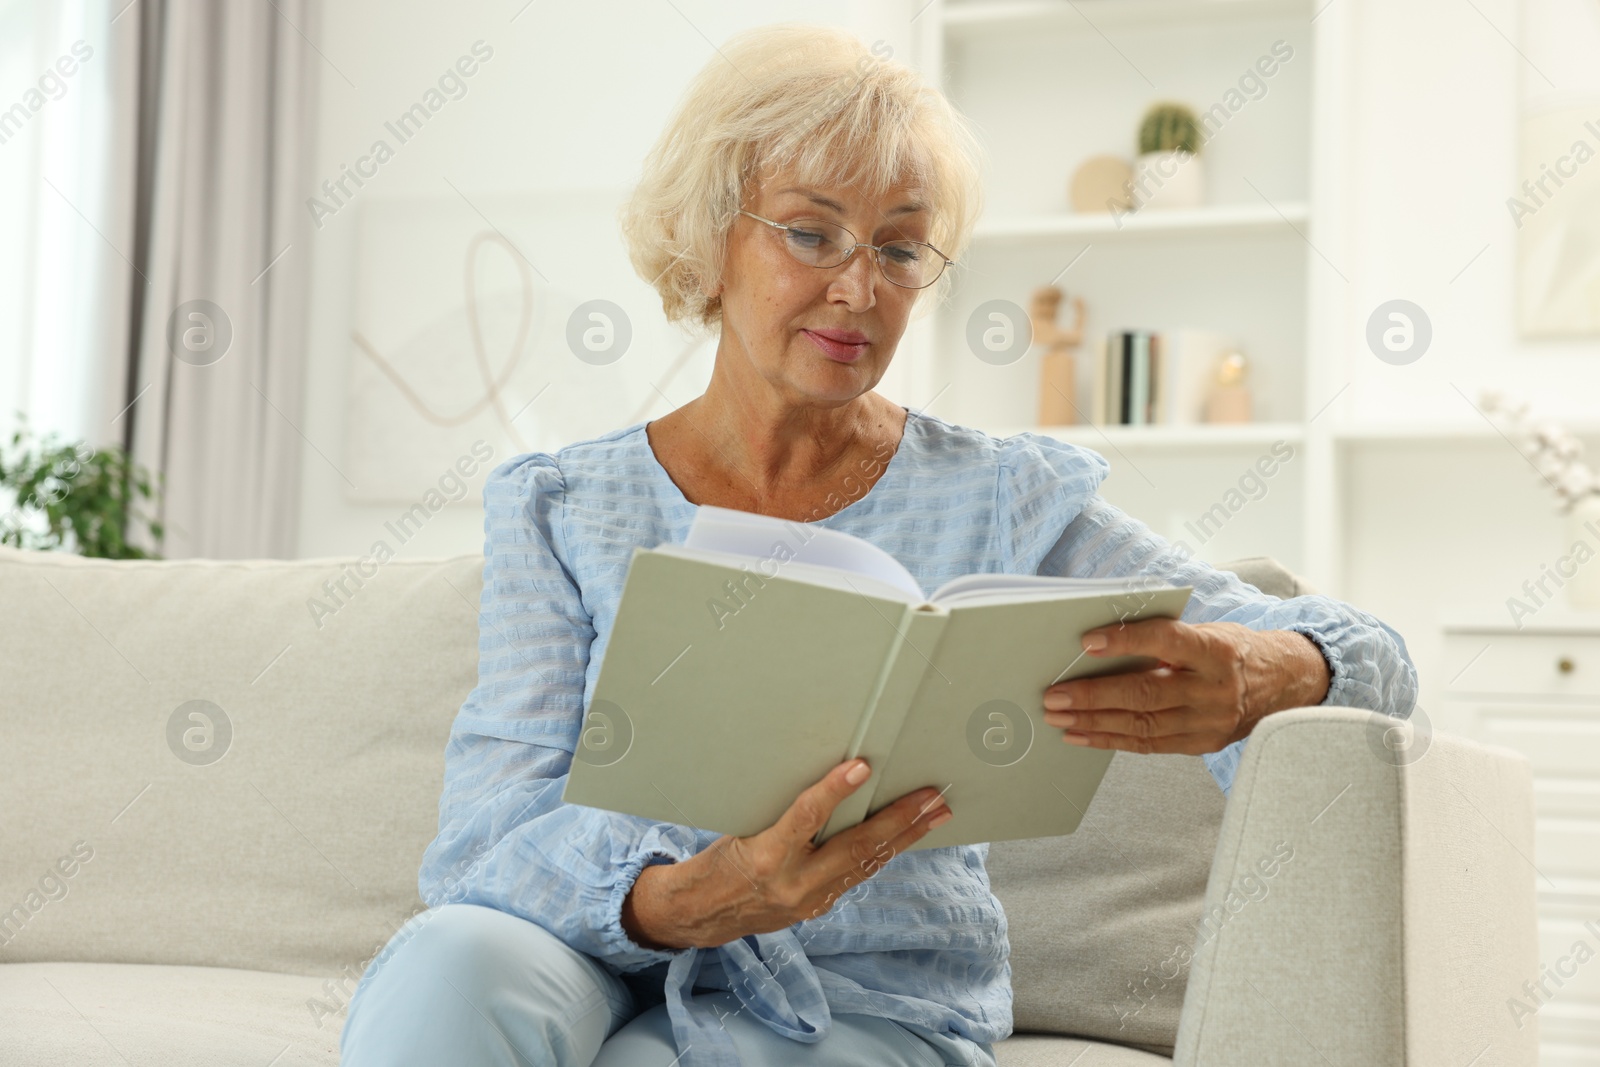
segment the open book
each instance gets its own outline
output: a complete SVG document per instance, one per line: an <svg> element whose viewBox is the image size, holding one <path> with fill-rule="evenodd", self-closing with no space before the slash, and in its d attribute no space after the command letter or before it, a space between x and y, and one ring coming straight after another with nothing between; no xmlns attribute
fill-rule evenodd
<svg viewBox="0 0 1600 1067"><path fill-rule="evenodd" d="M1068 579L1030 575L976 574L954 578L928 596L898 560L863 539L824 527L701 505L686 542L635 550L565 789L565 801L736 836L751 836L775 824L800 793L845 759L864 757L873 771L814 838L818 845L906 794L929 785L941 788L954 816L908 850L1067 834L1076 830L1114 753L1062 742L1062 730L1043 723L1043 691L1056 681L1157 666L1150 656L1094 657L1081 651L1084 632L1120 621L1180 616L1192 589L1149 579Z"/></svg>

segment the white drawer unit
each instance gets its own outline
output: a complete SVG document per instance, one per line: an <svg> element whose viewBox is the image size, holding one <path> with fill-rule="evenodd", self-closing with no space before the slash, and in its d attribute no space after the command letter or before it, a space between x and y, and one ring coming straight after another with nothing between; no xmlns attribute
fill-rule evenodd
<svg viewBox="0 0 1600 1067"><path fill-rule="evenodd" d="M1507 991L1506 1027L1537 1017L1543 1067L1600 1067L1600 613L1560 613L1552 606L1519 629L1509 621L1452 619L1443 624L1443 661L1450 674L1439 710L1426 709L1436 728L1517 750L1529 757L1534 780L1536 814L1534 855L1525 860L1508 855L1508 862L1529 863L1539 896L1540 973L1528 976L1525 988Z"/></svg>

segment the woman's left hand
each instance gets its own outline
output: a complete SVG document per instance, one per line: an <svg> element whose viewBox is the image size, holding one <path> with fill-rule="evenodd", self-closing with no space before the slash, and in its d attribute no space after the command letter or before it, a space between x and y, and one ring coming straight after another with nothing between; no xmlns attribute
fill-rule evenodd
<svg viewBox="0 0 1600 1067"><path fill-rule="evenodd" d="M1050 686L1044 692L1045 723L1069 728L1063 739L1070 743L1144 753L1200 754L1217 751L1249 735L1259 721L1276 710L1321 704L1331 681L1327 663L1318 647L1305 634L1284 630L1260 631L1232 622L1188 624L1173 619L1157 618L1103 627L1083 635L1086 654L1102 656L1145 655L1160 661L1156 667L1127 673L1071 680Z"/></svg>

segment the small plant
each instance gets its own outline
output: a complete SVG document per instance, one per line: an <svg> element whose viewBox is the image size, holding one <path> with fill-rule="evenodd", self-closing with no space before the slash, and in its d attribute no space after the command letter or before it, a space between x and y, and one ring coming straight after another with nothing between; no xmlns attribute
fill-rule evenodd
<svg viewBox="0 0 1600 1067"><path fill-rule="evenodd" d="M156 501L160 486L153 488L149 472L132 462L120 448L94 449L84 443L62 444L53 434L35 442L19 413L19 423L7 451L0 451L0 490L8 490L12 500L0 517L0 544L22 549L72 551L84 556L118 559L161 557L127 542L134 522L143 522L158 546L164 537L163 524L135 511L138 500ZM44 532L37 530L39 516L43 518Z"/></svg>
<svg viewBox="0 0 1600 1067"><path fill-rule="evenodd" d="M1600 478L1583 461L1584 446L1577 438L1553 422L1543 421L1536 424L1528 419L1529 404L1525 401L1512 405L1498 390L1485 390L1481 399L1483 410L1492 416L1499 415L1513 436L1520 439L1516 444L1556 492L1559 499L1557 511L1568 513L1580 500L1600 493Z"/></svg>
<svg viewBox="0 0 1600 1067"><path fill-rule="evenodd" d="M1182 151L1191 155L1198 154L1201 146L1201 131L1194 112L1184 104L1172 102L1152 104L1145 114L1139 130L1139 150L1141 155L1165 151Z"/></svg>

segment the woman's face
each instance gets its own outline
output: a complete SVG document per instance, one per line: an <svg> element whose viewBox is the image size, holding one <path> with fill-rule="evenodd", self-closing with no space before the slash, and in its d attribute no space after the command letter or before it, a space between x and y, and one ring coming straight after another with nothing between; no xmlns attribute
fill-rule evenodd
<svg viewBox="0 0 1600 1067"><path fill-rule="evenodd" d="M791 404L844 403L872 389L886 372L919 292L886 281L870 249L858 248L842 266L821 268L796 261L787 250L784 232L740 214L730 230L721 291L723 335L718 358L736 361L729 369L742 377L751 373L763 379ZM882 199L868 200L850 187L806 187L781 170L761 183L745 209L786 226L805 219L823 219L846 227L858 241L879 244L896 239L927 240L931 213L925 198L910 184L895 185ZM830 346L822 335L830 334L846 344Z"/></svg>

